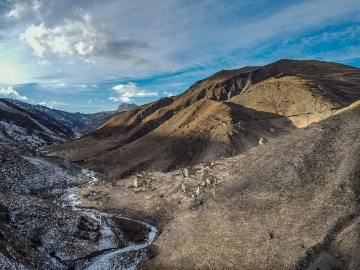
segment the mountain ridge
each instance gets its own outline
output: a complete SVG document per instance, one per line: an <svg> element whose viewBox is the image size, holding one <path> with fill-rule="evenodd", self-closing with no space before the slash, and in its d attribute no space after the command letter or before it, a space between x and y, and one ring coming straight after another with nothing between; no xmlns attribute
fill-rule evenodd
<svg viewBox="0 0 360 270"><path fill-rule="evenodd" d="M77 137L73 131L56 120L39 111L32 111L24 109L5 99L0 99L0 137L1 139L0 144L16 150L19 148L24 149L30 149L42 145L54 144L67 141L68 140Z"/></svg>
<svg viewBox="0 0 360 270"><path fill-rule="evenodd" d="M185 166L242 153L258 145L260 140L267 141L290 132L295 129L331 116L338 110L360 99L359 69L344 65L327 62L304 60L281 60L261 67L247 67L229 71L221 71L196 83L183 93L177 96L161 99L134 109L112 118L95 131L79 141L60 146L60 148L78 150L70 158L74 161L86 160L85 165L95 169L107 168L111 171L109 178L116 178L129 171L143 169L168 171L177 166ZM89 152L85 146L89 144L94 145L93 151ZM147 153L143 155L135 154L141 152Z"/></svg>
<svg viewBox="0 0 360 270"><path fill-rule="evenodd" d="M117 109L113 111L104 111L93 113L86 114L78 112L74 113L64 111L50 108L39 104L35 105L31 104L21 101L13 99L5 99L11 102L22 108L29 110L34 110L42 112L46 114L74 131L82 133L90 132L98 126L112 117L123 112L136 107L139 106L135 104L121 103Z"/></svg>

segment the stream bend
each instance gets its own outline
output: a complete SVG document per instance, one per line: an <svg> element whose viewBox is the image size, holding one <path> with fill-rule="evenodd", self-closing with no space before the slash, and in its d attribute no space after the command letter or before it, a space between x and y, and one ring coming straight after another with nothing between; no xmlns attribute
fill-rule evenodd
<svg viewBox="0 0 360 270"><path fill-rule="evenodd" d="M96 270L99 269L105 270L109 269L122 269L131 270L136 268L140 261L147 258L145 248L153 242L157 233L157 229L149 224L144 222L121 216L122 215L104 213L94 209L81 208L81 202L75 193L76 191L86 187L90 187L99 181L92 172L88 172L88 174L92 180L84 187L71 188L57 200L54 202L57 204L95 220L101 224L103 217L110 218L116 218L135 222L144 226L149 230L145 242L138 244L133 244L117 249L106 249L99 255L86 261L81 267L76 267L76 269ZM130 252L132 251L141 251L134 255L126 257L126 253ZM125 260L125 266L123 263Z"/></svg>

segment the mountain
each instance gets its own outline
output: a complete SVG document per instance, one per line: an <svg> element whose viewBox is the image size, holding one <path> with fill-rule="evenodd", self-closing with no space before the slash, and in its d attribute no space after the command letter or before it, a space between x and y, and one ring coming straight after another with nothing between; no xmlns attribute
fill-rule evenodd
<svg viewBox="0 0 360 270"><path fill-rule="evenodd" d="M208 78L197 82L181 95L162 99L136 108L114 117L90 134L79 140L59 146L58 150L76 150L70 159L102 172L106 172L109 179L114 179L131 172L145 169L152 170L168 171L176 168L219 159L236 155L248 151L254 147L289 133L299 128L331 116L338 110L360 99L360 69L339 64L317 61L280 60L271 64L260 67L249 67L219 72ZM91 150L87 145L92 145Z"/></svg>
<svg viewBox="0 0 360 270"><path fill-rule="evenodd" d="M0 99L0 144L3 146L11 147L19 151L20 148L37 147L35 146L54 144L67 141L76 137L75 133L70 129L51 117L44 113L36 110L32 110L24 109L5 99Z"/></svg>
<svg viewBox="0 0 360 270"><path fill-rule="evenodd" d="M132 104L124 103L120 105L117 110L113 111L104 111L90 114L78 113L80 112L72 113L60 110L52 109L45 106L39 105L34 105L26 103L22 101L11 99L7 100L11 102L22 108L29 110L34 111L34 110L42 112L55 119L72 130L78 133L83 134L87 132L91 131L105 122L111 118L123 112L136 107L136 104Z"/></svg>
<svg viewBox="0 0 360 270"><path fill-rule="evenodd" d="M350 270L360 269L360 259L358 255L360 242L360 100L326 119L295 130L288 134L274 139L239 155L168 172L140 172L133 176L115 180L109 185L101 185L84 190L82 200L85 205L97 207L101 209L117 209L130 216L151 220L159 231L159 235L150 249L151 259L143 262L139 269L257 269L270 270L274 269L301 270L329 269ZM107 194L107 197L97 198L88 194Z"/></svg>
<svg viewBox="0 0 360 270"><path fill-rule="evenodd" d="M115 111L118 112L122 112L130 110L139 106L133 103L123 103L119 105L117 110Z"/></svg>
<svg viewBox="0 0 360 270"><path fill-rule="evenodd" d="M23 143L25 136L40 137L48 123L37 114L5 101L0 102L2 122L11 127L11 132L0 139L0 269L36 269L135 268L138 261L144 258L138 269L287 269L308 270L323 269L360 270L359 248L360 241L360 69L328 62L282 60L261 67L247 67L230 71L222 71L196 83L180 96L162 99L130 110L114 117L86 136L60 145L34 148L37 144ZM97 183L92 172L82 169L80 165L97 169L101 178ZM159 233L150 247L148 239L156 232L146 224L154 225ZM64 130L55 126L50 131L59 136ZM7 127L2 129L2 134L8 131Z"/></svg>
<svg viewBox="0 0 360 270"><path fill-rule="evenodd" d="M94 257L144 239L148 230L146 226L127 220L125 226L118 217L102 216L93 211L89 214L84 211L73 211L76 204L76 197L72 192L81 187L92 184L97 180L94 173L86 170L68 161L51 155L45 146L62 142L76 138L72 130L47 114L30 106L26 109L18 106L8 100L0 99L0 269L84 269ZM116 227L114 223L122 224L122 230ZM131 234L138 235L133 238Z"/></svg>
<svg viewBox="0 0 360 270"><path fill-rule="evenodd" d="M282 60L265 66L220 72L196 84L181 96L161 100L135 109L112 119L92 134L79 141L62 145L66 149L75 149L80 146L81 154L74 153L73 160L84 154L94 162L85 160L84 164L108 172L103 179L111 183L86 189L82 201L85 205L105 209L116 209L128 215L152 222L159 230L159 235L149 250L150 259L141 264L140 269L293 269L302 270L329 269L352 270L360 269L359 249L360 243L360 69L327 62ZM189 165L170 168L162 165L169 159L176 160L177 155L189 159ZM80 142L94 145L94 153L82 151ZM190 164L199 154L208 153L208 157L197 164ZM227 157L218 158L214 153L224 153L226 149L237 149ZM115 147L115 137L126 142L117 148L110 148L112 142ZM197 147L199 134L203 135L203 148ZM231 134L231 125L240 128ZM99 198L90 194L108 194ZM179 111L166 115L172 108ZM128 175L122 172L130 167ZM248 81L241 84L242 78ZM160 173L156 168L164 169ZM226 141L229 136L234 139Z"/></svg>

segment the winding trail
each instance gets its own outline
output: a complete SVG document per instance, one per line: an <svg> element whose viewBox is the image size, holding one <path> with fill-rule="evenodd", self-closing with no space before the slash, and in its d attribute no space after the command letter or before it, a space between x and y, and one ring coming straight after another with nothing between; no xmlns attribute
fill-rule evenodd
<svg viewBox="0 0 360 270"><path fill-rule="evenodd" d="M144 222L124 217L120 215L104 213L94 209L81 208L81 200L76 196L75 192L83 188L91 187L93 185L98 182L98 180L91 171L88 175L91 179L85 186L73 188L69 188L67 192L54 202L63 207L65 207L73 211L79 212L84 215L99 222L102 227L102 217L111 218L115 217L117 218L136 222L148 228L148 233L146 241L140 244L131 244L125 247L113 250L106 249L99 255L85 262L79 269L95 270L99 269L103 270L118 269L130 270L136 269L141 260L146 259L147 255L146 256L145 248L153 242L156 236L157 230L156 228ZM139 254L131 256L125 254L131 251L139 251Z"/></svg>

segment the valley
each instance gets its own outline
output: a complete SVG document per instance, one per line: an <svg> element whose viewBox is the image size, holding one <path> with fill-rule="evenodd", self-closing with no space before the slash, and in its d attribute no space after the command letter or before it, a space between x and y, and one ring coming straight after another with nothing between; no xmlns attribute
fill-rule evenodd
<svg viewBox="0 0 360 270"><path fill-rule="evenodd" d="M0 266L5 269L287 269L359 269L360 215L360 69L335 63L305 60L301 61L285 59L263 66L221 71L196 83L180 95L161 99L141 106L124 106L116 112L83 116L82 126L75 124L75 116L66 114L0 98Z"/></svg>

